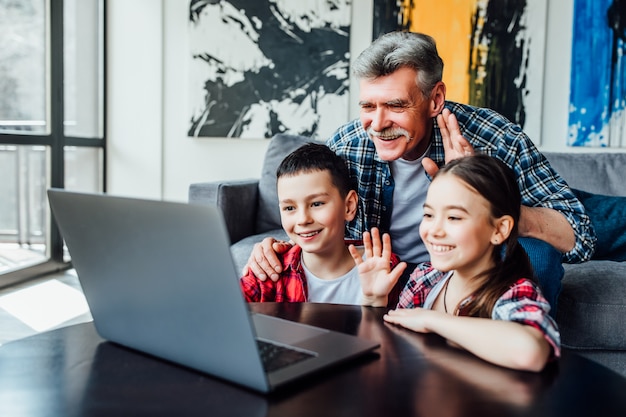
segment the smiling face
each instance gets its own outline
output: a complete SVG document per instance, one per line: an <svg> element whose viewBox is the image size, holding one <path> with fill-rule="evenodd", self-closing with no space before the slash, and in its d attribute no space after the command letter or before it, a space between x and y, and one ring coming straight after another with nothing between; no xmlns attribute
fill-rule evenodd
<svg viewBox="0 0 626 417"><path fill-rule="evenodd" d="M433 127L433 118L442 110L445 99L445 86L439 82L427 98L423 96L416 83L416 70L406 67L402 67L391 74L373 79L361 79L360 84L360 120L373 141L377 152L382 160L391 161L401 158L409 160L414 160L422 156L428 147Z"/></svg>
<svg viewBox="0 0 626 417"><path fill-rule="evenodd" d="M312 171L298 173L294 175L283 175L278 179L277 188L282 226L291 240L300 246L304 252L321 255L339 253L344 247L344 234L345 222L353 219L356 212L357 196L355 191L351 190L344 199L338 189L332 182L331 177L328 171Z"/></svg>
<svg viewBox="0 0 626 417"><path fill-rule="evenodd" d="M420 225L420 235L426 245L433 266L442 271L456 270L455 274L467 277L473 277L492 267L493 263L492 253L497 242L502 242L505 237L498 228L498 221L492 217L490 203L471 187L453 174L446 173L436 177L430 185L424 207L424 217Z"/></svg>

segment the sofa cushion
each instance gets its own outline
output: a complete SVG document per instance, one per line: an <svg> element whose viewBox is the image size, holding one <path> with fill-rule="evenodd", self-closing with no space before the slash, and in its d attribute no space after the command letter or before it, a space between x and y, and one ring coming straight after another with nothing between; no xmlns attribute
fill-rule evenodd
<svg viewBox="0 0 626 417"><path fill-rule="evenodd" d="M276 188L276 170L284 158L290 153L304 144L313 140L308 137L283 134L278 134L271 139L265 155L261 176L259 182L259 196L257 212L256 232L261 233L276 229L281 228L280 213L278 205L278 200Z"/></svg>
<svg viewBox="0 0 626 417"><path fill-rule="evenodd" d="M626 350L626 286L626 262L602 261L598 260L577 264L564 264L565 274L562 283L562 288L558 303L557 320L560 330L563 347L577 349L589 349Z"/></svg>
<svg viewBox="0 0 626 417"><path fill-rule="evenodd" d="M623 179L626 162L626 152L617 152L613 153L605 152L594 153L556 152L543 152L545 156L553 167L567 183L570 187L597 194L620 196L626 196L626 183Z"/></svg>
<svg viewBox="0 0 626 417"><path fill-rule="evenodd" d="M589 193L584 191L573 189L574 194L581 202L590 218L597 237L596 249L592 259L600 260L626 261L626 197L610 196Z"/></svg>

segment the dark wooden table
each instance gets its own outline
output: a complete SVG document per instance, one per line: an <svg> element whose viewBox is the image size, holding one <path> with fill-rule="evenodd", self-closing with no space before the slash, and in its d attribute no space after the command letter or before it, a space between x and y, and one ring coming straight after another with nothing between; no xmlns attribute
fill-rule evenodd
<svg viewBox="0 0 626 417"><path fill-rule="evenodd" d="M421 335L382 323L383 309L321 304L280 304L268 303L251 305L257 311L377 340L382 344L377 353L305 379L275 394L264 396L185 368L153 358L102 340L96 333L91 322L75 325L6 344L0 348L0 416L182 416L191 415L214 416L316 416L504 416L626 416L626 380L617 374L567 350L560 361L539 374L509 370L491 365L460 350L448 346L436 335Z"/></svg>

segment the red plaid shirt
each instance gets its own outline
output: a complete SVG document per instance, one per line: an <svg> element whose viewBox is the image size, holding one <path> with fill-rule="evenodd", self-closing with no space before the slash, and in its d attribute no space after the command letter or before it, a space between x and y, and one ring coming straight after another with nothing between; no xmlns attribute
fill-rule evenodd
<svg viewBox="0 0 626 417"><path fill-rule="evenodd" d="M298 245L294 245L290 250L283 254L282 263L283 272L280 275L280 277L276 283L270 279L263 281L258 280L254 274L249 270L247 274L240 279L240 285L245 298L247 302L304 302L308 301L308 290L307 283L301 259L301 249ZM401 288L397 284L389 295L389 306L394 306L398 299ZM393 269L399 262L399 258L393 253L391 263ZM362 244L362 241L346 240L346 245L353 244L357 246Z"/></svg>
<svg viewBox="0 0 626 417"><path fill-rule="evenodd" d="M492 313L492 320L503 320L516 322L534 327L543 333L545 339L549 342L553 349L553 358L560 356L560 334L556 323L553 318L549 315L550 305L543 296L538 286L532 281L523 277L512 285L498 300L495 304ZM397 308L407 308L422 307L429 293L439 281L445 278L447 273L434 269L429 262L419 264L412 273L406 285L400 295ZM471 298L467 298L462 304L468 302ZM461 307L460 315L464 314Z"/></svg>

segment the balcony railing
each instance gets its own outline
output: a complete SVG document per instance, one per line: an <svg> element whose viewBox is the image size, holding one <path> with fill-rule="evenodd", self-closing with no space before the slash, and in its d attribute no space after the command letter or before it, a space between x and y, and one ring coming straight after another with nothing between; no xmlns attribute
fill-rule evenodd
<svg viewBox="0 0 626 417"><path fill-rule="evenodd" d="M42 146L22 145L0 145L0 196L0 263L0 272L40 262L46 259L46 236L48 216L47 201L45 194L48 182L46 174L46 147Z"/></svg>

